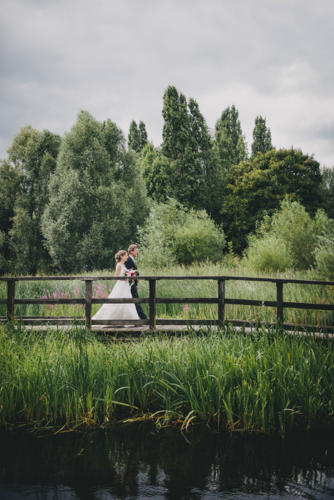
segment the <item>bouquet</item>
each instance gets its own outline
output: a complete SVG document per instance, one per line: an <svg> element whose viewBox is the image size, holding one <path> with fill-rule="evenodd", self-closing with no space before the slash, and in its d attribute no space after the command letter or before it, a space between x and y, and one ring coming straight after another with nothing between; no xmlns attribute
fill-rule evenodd
<svg viewBox="0 0 334 500"><path fill-rule="evenodd" d="M132 269L127 269L125 273L125 275L134 279L129 279L128 281L130 286L132 286L136 281L136 279L135 279L138 275L139 274L136 270Z"/></svg>

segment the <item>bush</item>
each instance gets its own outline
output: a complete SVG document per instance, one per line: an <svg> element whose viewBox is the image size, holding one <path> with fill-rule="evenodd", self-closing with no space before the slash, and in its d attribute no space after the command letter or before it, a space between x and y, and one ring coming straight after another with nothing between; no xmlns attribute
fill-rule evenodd
<svg viewBox="0 0 334 500"><path fill-rule="evenodd" d="M141 261L145 266L159 268L175 263L188 265L192 263L206 260L217 261L222 257L225 244L225 236L223 230L217 227L205 211L188 210L174 199L170 199L166 204L153 204L150 214L144 226L140 231L141 255Z"/></svg>
<svg viewBox="0 0 334 500"><path fill-rule="evenodd" d="M260 271L283 271L289 268L297 270L304 270L312 268L315 264L319 266L318 262L322 262L321 266L330 266L330 245L324 246L323 242L328 234L334 234L334 221L328 218L322 210L318 210L314 218L311 217L300 203L285 199L281 204L280 210L271 217L264 217L255 234L249 237L249 247L245 253L246 259L253 268Z"/></svg>
<svg viewBox="0 0 334 500"><path fill-rule="evenodd" d="M272 234L269 234L261 238L254 238L251 242L247 254L247 261L250 266L257 271L272 272L282 272L291 267L291 258L284 241Z"/></svg>
<svg viewBox="0 0 334 500"><path fill-rule="evenodd" d="M316 249L315 253L316 269L321 276L325 279L332 280L334 279L334 237L330 238L321 238L319 245Z"/></svg>

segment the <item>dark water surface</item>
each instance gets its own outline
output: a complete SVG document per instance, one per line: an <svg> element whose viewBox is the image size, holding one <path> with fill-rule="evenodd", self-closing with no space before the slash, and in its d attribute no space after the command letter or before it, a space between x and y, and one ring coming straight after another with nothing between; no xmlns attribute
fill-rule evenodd
<svg viewBox="0 0 334 500"><path fill-rule="evenodd" d="M158 431L146 426L128 426L116 431L62 434L54 436L38 437L28 434L0 433L0 498L8 500L25 499L72 499L143 499L147 498L164 499L211 499L218 498L251 499L262 498L327 499L334 498L334 444L333 435L297 435L284 439L253 435L225 435L195 430L184 435L175 430Z"/></svg>

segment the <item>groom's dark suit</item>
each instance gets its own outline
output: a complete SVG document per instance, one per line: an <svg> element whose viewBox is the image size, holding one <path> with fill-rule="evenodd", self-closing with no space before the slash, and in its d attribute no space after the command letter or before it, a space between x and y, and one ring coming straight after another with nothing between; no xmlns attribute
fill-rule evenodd
<svg viewBox="0 0 334 500"><path fill-rule="evenodd" d="M125 263L125 267L130 270L137 270L137 266L135 260L129 255ZM137 278L131 286L131 293L133 298L138 298ZM135 305L138 314L141 319L147 319L147 317L142 309L141 305L136 303Z"/></svg>

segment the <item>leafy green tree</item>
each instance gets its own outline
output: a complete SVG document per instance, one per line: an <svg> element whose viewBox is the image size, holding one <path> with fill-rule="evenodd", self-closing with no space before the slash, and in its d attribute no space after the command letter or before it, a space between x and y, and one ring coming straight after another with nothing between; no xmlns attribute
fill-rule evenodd
<svg viewBox="0 0 334 500"><path fill-rule="evenodd" d="M221 117L217 120L215 128L215 145L221 166L228 172L232 166L238 164L242 161L247 159L247 147L245 139L243 135L239 118L239 113L233 104L232 106L225 109L222 113Z"/></svg>
<svg viewBox="0 0 334 500"><path fill-rule="evenodd" d="M233 243L233 248L239 252L247 245L247 234L254 231L257 223L266 214L271 214L278 209L280 203L287 194L293 199L303 204L308 212L312 214L320 207L320 198L319 191L321 179L319 163L309 156L305 155L300 151L292 150L271 150L264 154L259 154L251 161L245 161L233 167L230 173L225 195L221 210L221 216L228 237Z"/></svg>
<svg viewBox="0 0 334 500"><path fill-rule="evenodd" d="M50 254L56 268L66 272L107 268L114 267L114 255L116 251L127 246L130 241L135 241L138 225L142 224L148 210L145 187L136 159L135 153L125 151L124 138L120 130L110 120L102 124L94 119L89 113L81 111L78 116L77 122L69 133L64 138L58 158L56 171L50 183L50 200L43 215L42 228Z"/></svg>
<svg viewBox="0 0 334 500"><path fill-rule="evenodd" d="M200 211L188 209L174 199L169 199L167 203L153 204L150 214L140 231L141 257L143 263L148 266L163 267L176 262L187 265L197 261L201 262L206 260L217 261L222 257L225 244L225 238L223 230L217 226L204 210Z"/></svg>
<svg viewBox="0 0 334 500"><path fill-rule="evenodd" d="M320 190L321 193L322 205L328 216L334 219L334 167L330 168L324 167L321 172L322 180Z"/></svg>
<svg viewBox="0 0 334 500"><path fill-rule="evenodd" d="M164 199L170 196L178 200L186 206L198 209L206 209L212 216L218 209L217 202L219 198L220 180L218 160L213 148L213 143L207 125L196 101L191 98L188 104L184 95L178 92L175 87L169 86L164 95L163 115L164 119L162 152L164 169L160 169L162 162L158 161L159 172L155 172L162 178L158 185L166 187Z"/></svg>
<svg viewBox="0 0 334 500"><path fill-rule="evenodd" d="M265 153L273 148L271 140L271 133L269 127L266 126L266 120L259 115L255 120L255 124L253 132L252 155L252 159L259 153Z"/></svg>
<svg viewBox="0 0 334 500"><path fill-rule="evenodd" d="M47 131L40 132L29 126L23 128L15 138L12 145L8 151L8 159L2 164L1 173L4 179L6 212L4 224L8 227L4 228L7 233L7 255L15 272L35 274L38 269L44 269L50 261L49 255L45 249L40 227L42 214L45 206L48 201L48 186L50 178L54 170L61 140L59 136Z"/></svg>
<svg viewBox="0 0 334 500"><path fill-rule="evenodd" d="M139 154L147 142L147 133L145 124L141 120L138 127L137 124L133 119L129 129L128 142L128 147Z"/></svg>
<svg viewBox="0 0 334 500"><path fill-rule="evenodd" d="M128 145L132 150L136 152L140 152L141 148L140 139L140 135L138 127L136 121L132 120L130 125L128 137Z"/></svg>
<svg viewBox="0 0 334 500"><path fill-rule="evenodd" d="M162 112L164 120L163 130L162 134L163 138L162 151L165 156L171 160L178 160L184 153L186 146L188 146L191 139L190 136L190 129L189 118L187 108L187 102L185 96L177 91L177 89L173 86L169 86L164 93L163 102L163 110Z"/></svg>
<svg viewBox="0 0 334 500"><path fill-rule="evenodd" d="M172 196L171 169L171 161L165 156L164 156L160 150L155 149L152 143L147 143L147 145L143 148L141 158L141 166L146 185L147 193L149 197L158 202L167 202L168 197Z"/></svg>
<svg viewBox="0 0 334 500"><path fill-rule="evenodd" d="M13 223L15 201L19 192L20 184L20 174L17 168L6 160L0 163L0 232L1 236L0 259L2 263L0 267L0 272L4 272L5 269L9 269L11 255L9 243L9 232Z"/></svg>
<svg viewBox="0 0 334 500"><path fill-rule="evenodd" d="M148 141L148 138L145 123L142 121L140 121L138 126L140 143L140 151L141 151Z"/></svg>

